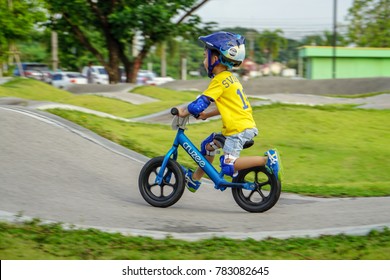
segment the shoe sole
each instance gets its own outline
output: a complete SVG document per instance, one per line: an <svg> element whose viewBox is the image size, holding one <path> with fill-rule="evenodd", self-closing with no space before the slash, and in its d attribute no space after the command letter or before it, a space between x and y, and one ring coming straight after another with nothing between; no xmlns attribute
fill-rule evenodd
<svg viewBox="0 0 390 280"><path fill-rule="evenodd" d="M283 173L284 173L283 169L282 162L279 151L275 148L272 150L274 150L277 156L278 162L279 167L277 177L280 182L282 182Z"/></svg>
<svg viewBox="0 0 390 280"><path fill-rule="evenodd" d="M189 182L189 177L187 176L185 176L185 185L188 190L193 193L194 193L198 190L196 189L195 189L187 185L188 180Z"/></svg>

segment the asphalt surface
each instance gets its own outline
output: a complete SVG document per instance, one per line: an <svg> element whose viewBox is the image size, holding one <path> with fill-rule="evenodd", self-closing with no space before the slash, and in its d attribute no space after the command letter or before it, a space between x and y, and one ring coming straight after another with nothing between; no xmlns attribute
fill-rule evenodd
<svg viewBox="0 0 390 280"><path fill-rule="evenodd" d="M147 158L113 143L79 126L47 113L19 105L25 101L19 101L11 105L0 105L0 219L13 221L25 218L39 218L45 221L56 221L83 227L93 227L109 231L117 231L128 234L141 235L162 238L168 235L185 240L193 240L215 236L262 239L268 237L285 238L295 236L314 236L343 233L354 234L364 234L371 230L390 226L390 197L362 198L334 198L330 199L306 197L283 193L278 203L266 213L254 214L245 212L235 203L229 190L222 192L216 190L206 181L201 189L195 194L186 191L180 201L170 208L154 208L145 202L138 191L138 175Z"/></svg>

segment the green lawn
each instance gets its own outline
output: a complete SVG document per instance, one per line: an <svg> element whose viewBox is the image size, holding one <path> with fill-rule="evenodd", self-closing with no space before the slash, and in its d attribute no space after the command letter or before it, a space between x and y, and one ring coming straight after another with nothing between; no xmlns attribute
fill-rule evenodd
<svg viewBox="0 0 390 280"><path fill-rule="evenodd" d="M162 101L139 105L135 105L117 99L91 95L76 95L60 89L55 88L45 83L29 79L24 79L18 78L0 86L0 98L10 96L24 99L40 101L47 101L84 107L90 109L103 112L125 118L133 118L158 112L165 109L185 103L195 98L198 93L192 92L180 92L180 94L165 89L154 87L139 87L134 89L133 92L143 94L158 99Z"/></svg>
<svg viewBox="0 0 390 280"><path fill-rule="evenodd" d="M258 241L252 239L240 240L234 240L223 238L216 238L191 242L177 240L169 238L160 240L144 237L125 236L120 234L107 233L92 229L84 230L63 230L61 224L39 225L36 220L22 225L0 223L0 259L5 260L14 259L43 260L59 259L64 260L68 259L77 260L91 259L108 260L233 260L341 260L388 260L390 256L390 232L387 228L383 231L373 231L366 236L348 236L344 235L330 236L324 236L310 239L304 238L292 238L284 240L274 239L269 239Z"/></svg>

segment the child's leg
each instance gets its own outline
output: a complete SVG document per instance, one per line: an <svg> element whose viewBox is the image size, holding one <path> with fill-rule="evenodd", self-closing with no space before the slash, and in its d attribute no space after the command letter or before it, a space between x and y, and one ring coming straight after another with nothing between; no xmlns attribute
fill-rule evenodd
<svg viewBox="0 0 390 280"><path fill-rule="evenodd" d="M275 175L277 180L282 181L283 171L282 165L281 163L281 159L276 149L271 149L265 153L266 157L260 156L252 156L237 158L234 163L234 171L236 172L240 170L256 166L265 166L269 172Z"/></svg>
<svg viewBox="0 0 390 280"><path fill-rule="evenodd" d="M201 152L210 163L212 163L214 159L216 151L220 148L220 144L215 142L214 139L215 133L213 133L205 139L201 144ZM205 173L199 166L195 171L192 176L193 179L199 181L204 175Z"/></svg>
<svg viewBox="0 0 390 280"><path fill-rule="evenodd" d="M256 166L265 166L265 165L267 161L267 157L259 156L247 156L245 157L240 157L235 160L234 165L234 170L237 171L248 168Z"/></svg>
<svg viewBox="0 0 390 280"><path fill-rule="evenodd" d="M195 180L199 181L204 175L206 173L199 167L197 167L197 168L193 174L192 178ZM214 156L207 156L206 154L205 158L211 163L213 162L214 158Z"/></svg>
<svg viewBox="0 0 390 280"><path fill-rule="evenodd" d="M240 170L256 166L265 166L267 161L267 157L261 156L252 156L240 157L240 153L243 148L244 143L252 139L257 135L258 131L254 128L255 129L248 129L241 133L227 137L225 143L224 149L225 159L225 164L233 165L233 169L231 166L225 170L230 170L230 173L234 173ZM229 158L230 157L233 159L229 160Z"/></svg>

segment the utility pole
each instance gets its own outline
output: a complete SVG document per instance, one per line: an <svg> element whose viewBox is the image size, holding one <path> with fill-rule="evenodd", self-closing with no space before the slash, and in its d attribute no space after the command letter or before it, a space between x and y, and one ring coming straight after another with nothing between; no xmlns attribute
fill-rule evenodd
<svg viewBox="0 0 390 280"><path fill-rule="evenodd" d="M332 64L332 78L335 79L336 77L336 54L337 36L337 0L334 0L333 3L333 45Z"/></svg>
<svg viewBox="0 0 390 280"><path fill-rule="evenodd" d="M135 57L139 54L138 45L139 41L138 39L138 35L139 34L135 33L132 40L132 56Z"/></svg>
<svg viewBox="0 0 390 280"><path fill-rule="evenodd" d="M162 42L161 45L161 73L161 77L166 77L167 73L166 55L166 42Z"/></svg>
<svg viewBox="0 0 390 280"><path fill-rule="evenodd" d="M53 71L57 71L58 67L59 60L58 59L58 36L57 32L53 31L51 32L51 36L52 54L52 69Z"/></svg>
<svg viewBox="0 0 390 280"><path fill-rule="evenodd" d="M254 60L254 53L255 39L256 35L253 31L249 31L248 33L247 31L245 35L249 42L249 58L252 60Z"/></svg>
<svg viewBox="0 0 390 280"><path fill-rule="evenodd" d="M187 58L185 57L181 57L181 80L187 80Z"/></svg>

